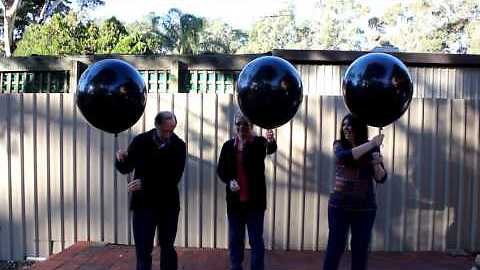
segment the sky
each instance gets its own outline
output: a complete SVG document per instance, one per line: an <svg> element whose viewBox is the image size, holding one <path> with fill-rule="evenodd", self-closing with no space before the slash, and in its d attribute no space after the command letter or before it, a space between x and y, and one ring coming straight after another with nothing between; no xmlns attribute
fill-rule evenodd
<svg viewBox="0 0 480 270"><path fill-rule="evenodd" d="M164 15L170 8L178 8L184 13L189 13L199 17L204 17L212 19L220 19L231 25L232 27L244 30L248 30L253 23L260 18L270 15L281 8L286 6L290 1L286 0L105 0L105 6L96 9L90 13L91 18L102 19L114 16L124 22L129 23L139 19L150 12L154 12L158 15ZM315 4L320 0L294 0L296 18L309 19L314 18L316 11ZM382 12L386 7L400 0L364 0L363 2L369 4L375 13Z"/></svg>

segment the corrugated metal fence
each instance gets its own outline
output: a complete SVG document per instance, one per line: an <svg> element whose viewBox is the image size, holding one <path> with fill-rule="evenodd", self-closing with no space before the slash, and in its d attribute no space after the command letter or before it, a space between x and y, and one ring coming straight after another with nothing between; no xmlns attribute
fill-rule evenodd
<svg viewBox="0 0 480 270"><path fill-rule="evenodd" d="M188 163L180 186L182 207L176 244L180 246L227 248L227 226L225 213L224 186L214 175L220 147L233 133L232 121L236 109L234 96L229 94L199 93L184 94L150 93L145 114L130 131L119 134L118 138L90 127L76 108L73 93L2 94L0 100L0 259L21 259L27 256L46 256L59 251L78 241L86 240L133 244L126 188L127 176L118 174L113 167L115 149L126 147L134 135L153 127L153 118L158 110L174 110L179 121L176 131L188 144ZM390 177L387 184L377 186L378 210L372 245L374 250L444 250L452 248L480 250L479 205L479 180L480 106L478 96L480 72L475 68L451 68L413 67L411 71L414 79L416 96L406 114L394 124L384 129L386 137L384 151L385 161ZM276 130L279 148L276 154L267 158L268 208L265 221L265 238L267 249L320 250L325 248L327 237L327 201L334 174L332 144L338 133L338 124L346 111L339 93L341 76L346 65L302 64L299 67L307 94L300 110L292 121Z"/></svg>

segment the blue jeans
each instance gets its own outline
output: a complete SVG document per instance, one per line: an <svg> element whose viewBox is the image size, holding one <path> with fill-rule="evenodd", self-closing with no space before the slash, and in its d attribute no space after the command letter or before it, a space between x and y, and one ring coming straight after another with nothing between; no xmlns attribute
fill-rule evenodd
<svg viewBox="0 0 480 270"><path fill-rule="evenodd" d="M153 244L155 235L155 231L158 227L158 241L160 245L160 266L161 270L177 270L177 254L174 248L174 243L176 236L179 211L175 209L163 210L157 210L145 208L133 209L133 229L137 260L136 270L150 270L152 265L152 258L151 254L153 249Z"/></svg>
<svg viewBox="0 0 480 270"><path fill-rule="evenodd" d="M347 210L342 208L332 207L328 207L329 234L326 255L325 253L324 270L337 270L339 265L340 259L345 249L349 228L351 231L351 249L352 257L351 270L363 270L367 269L367 265L368 251L371 234L376 214L376 210L360 211Z"/></svg>
<svg viewBox="0 0 480 270"><path fill-rule="evenodd" d="M264 212L263 210L252 210L242 209L242 210L228 211L229 231L229 246L230 268L232 270L242 270L242 263L244 258L245 236L245 228L248 228L249 243L251 247L251 270L264 270L264 254L265 250L263 236Z"/></svg>

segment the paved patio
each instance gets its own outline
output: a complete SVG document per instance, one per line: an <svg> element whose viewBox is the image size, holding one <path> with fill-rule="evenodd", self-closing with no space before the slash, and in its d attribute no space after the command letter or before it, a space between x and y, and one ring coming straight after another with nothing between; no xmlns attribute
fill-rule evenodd
<svg viewBox="0 0 480 270"><path fill-rule="evenodd" d="M47 261L35 264L32 269L37 270L57 270L61 269L76 270L127 270L135 269L135 251L133 246L116 245L97 243L80 242L62 252L50 257ZM471 270L474 261L474 257L453 257L440 252L373 252L370 257L369 264L369 270L459 270ZM221 249L177 248L179 259L179 270L223 270L228 269L228 263L227 250ZM318 270L322 268L323 252L275 251L267 251L266 258L266 270ZM159 269L159 249L155 248L153 254L153 269ZM340 269L345 270L350 269L349 254L347 253L342 262ZM246 263L248 263L248 253Z"/></svg>

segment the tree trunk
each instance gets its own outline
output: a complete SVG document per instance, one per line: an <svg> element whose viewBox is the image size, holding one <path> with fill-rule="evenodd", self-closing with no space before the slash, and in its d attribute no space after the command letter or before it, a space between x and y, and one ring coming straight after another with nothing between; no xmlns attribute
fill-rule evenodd
<svg viewBox="0 0 480 270"><path fill-rule="evenodd" d="M37 22L40 23L44 22L46 19L50 17L57 8L63 1L64 0L56 0L52 2L50 0L46 0L44 4L41 11L38 19Z"/></svg>
<svg viewBox="0 0 480 270"><path fill-rule="evenodd" d="M6 58L12 55L13 44L14 24L17 11L21 4L21 0L2 0L1 3L3 5L4 15L4 50Z"/></svg>

